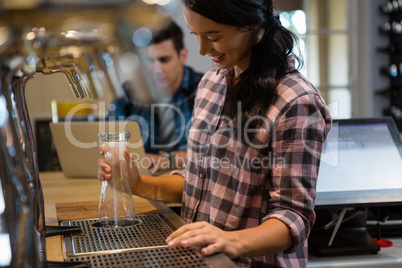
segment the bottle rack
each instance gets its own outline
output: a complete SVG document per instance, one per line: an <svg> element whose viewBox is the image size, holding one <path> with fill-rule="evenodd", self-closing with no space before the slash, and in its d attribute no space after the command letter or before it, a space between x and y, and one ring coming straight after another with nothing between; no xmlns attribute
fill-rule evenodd
<svg viewBox="0 0 402 268"><path fill-rule="evenodd" d="M380 6L380 11L383 15L388 17L388 21L380 26L379 29L382 34L385 38L389 38L389 46L380 48L377 49L378 53L388 53L390 61L388 66L381 66L380 69L381 74L389 77L390 81L390 87L376 92L376 95L390 98L390 106L384 110L384 115L393 117L400 132L402 133L402 0L389 0Z"/></svg>

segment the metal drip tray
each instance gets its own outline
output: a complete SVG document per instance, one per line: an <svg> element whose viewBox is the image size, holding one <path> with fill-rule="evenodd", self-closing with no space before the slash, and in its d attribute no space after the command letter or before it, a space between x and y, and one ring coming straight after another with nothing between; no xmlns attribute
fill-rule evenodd
<svg viewBox="0 0 402 268"><path fill-rule="evenodd" d="M182 248L170 249L166 247L159 247L161 248L156 248L133 250L110 254L87 255L78 257L70 258L66 261L74 261L87 262L92 267L151 267L149 268L162 267L187 268L190 267L213 267L206 257L205 257L195 250L188 248ZM227 267L225 266L217 266L220 267Z"/></svg>
<svg viewBox="0 0 402 268"><path fill-rule="evenodd" d="M207 257L201 254L198 249L181 247L173 249L168 248L165 239L175 230L184 224L183 220L163 203L154 201L148 201L157 209L159 213L151 214L144 214L136 215L137 223L128 227L108 228L96 227L97 219L73 220L60 222L62 226L80 226L82 233L75 233L64 236L64 240L66 252L65 262L84 262L88 263L90 267L164 267L186 268L191 267L195 268L200 267L237 267L234 263L229 260L224 254L214 254Z"/></svg>
<svg viewBox="0 0 402 268"><path fill-rule="evenodd" d="M66 256L70 257L79 255L88 254L125 249L133 249L166 246L165 240L173 231L163 219L163 215L159 214L143 214L141 215L136 215L137 224L128 227L112 228L103 228L95 227L92 225L98 221L98 219L91 219L71 221L65 221L61 222L61 226L80 226L82 233L68 235L64 237L66 252Z"/></svg>

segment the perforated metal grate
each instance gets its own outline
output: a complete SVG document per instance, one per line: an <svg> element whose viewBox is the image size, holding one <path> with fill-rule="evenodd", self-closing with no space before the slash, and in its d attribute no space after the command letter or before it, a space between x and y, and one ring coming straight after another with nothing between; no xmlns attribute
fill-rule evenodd
<svg viewBox="0 0 402 268"><path fill-rule="evenodd" d="M83 261L89 263L91 267L150 267L154 268L159 267L166 267L183 268L194 267L192 268L201 267L212 267L207 258L201 255L200 253L193 249L187 248L182 248L170 249L166 247L157 248L136 250L135 250L118 253L95 255L88 255L70 258L68 258L68 261Z"/></svg>
<svg viewBox="0 0 402 268"><path fill-rule="evenodd" d="M161 214L143 214L135 216L139 222L133 226L118 228L102 228L94 227L93 224L97 222L98 219L92 219L73 221L68 221L62 222L62 225L75 226L79 226L83 232L82 234L74 234L65 237L66 255L71 256L90 253L122 249L142 248L160 246L166 246L165 238L173 232L163 220Z"/></svg>

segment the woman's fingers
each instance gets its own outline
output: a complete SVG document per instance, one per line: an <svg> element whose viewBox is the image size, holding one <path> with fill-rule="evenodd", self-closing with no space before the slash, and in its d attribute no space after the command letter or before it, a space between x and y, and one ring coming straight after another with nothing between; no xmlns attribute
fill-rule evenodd
<svg viewBox="0 0 402 268"><path fill-rule="evenodd" d="M111 172L111 168L110 167L106 162L106 161L104 157L100 157L99 159L98 157L98 167L103 171L107 173L110 173Z"/></svg>
<svg viewBox="0 0 402 268"><path fill-rule="evenodd" d="M124 157L127 162L130 162L131 160L131 155L127 149L126 148L123 152Z"/></svg>
<svg viewBox="0 0 402 268"><path fill-rule="evenodd" d="M169 248L175 248L179 246L186 247L202 247L201 251L204 255L208 255L219 252L222 252L231 258L238 256L237 248L231 245L236 243L236 235L233 233L224 231L212 225L205 222L198 222L185 225L180 228L170 235L166 240Z"/></svg>
<svg viewBox="0 0 402 268"><path fill-rule="evenodd" d="M203 237L207 232L205 229L206 226L204 222L197 222L195 223L187 224L183 226L178 229L167 238L166 241L168 243L169 247L174 248L181 245L182 246L190 246L199 245L196 243L201 243L205 242Z"/></svg>
<svg viewBox="0 0 402 268"><path fill-rule="evenodd" d="M98 158L98 179L102 181L105 180L109 180L111 177L111 170L110 166L106 163L106 160L104 156L106 151L104 147L100 147L100 155L101 153L102 157Z"/></svg>
<svg viewBox="0 0 402 268"><path fill-rule="evenodd" d="M103 181L104 180L109 180L111 177L111 170L110 166L105 163L101 163L103 164L98 164L98 179ZM98 159L98 163L100 162Z"/></svg>

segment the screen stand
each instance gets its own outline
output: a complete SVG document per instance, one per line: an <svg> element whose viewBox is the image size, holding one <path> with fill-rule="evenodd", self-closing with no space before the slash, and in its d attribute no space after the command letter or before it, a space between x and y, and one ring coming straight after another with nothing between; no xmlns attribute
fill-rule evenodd
<svg viewBox="0 0 402 268"><path fill-rule="evenodd" d="M368 233L366 227L367 211L366 209L344 208L335 212L330 210L317 211L317 222L310 235L309 240L309 252L317 256L331 256L344 255L367 254L374 254L378 252L380 248ZM331 222L320 228L320 222L325 222Z"/></svg>

